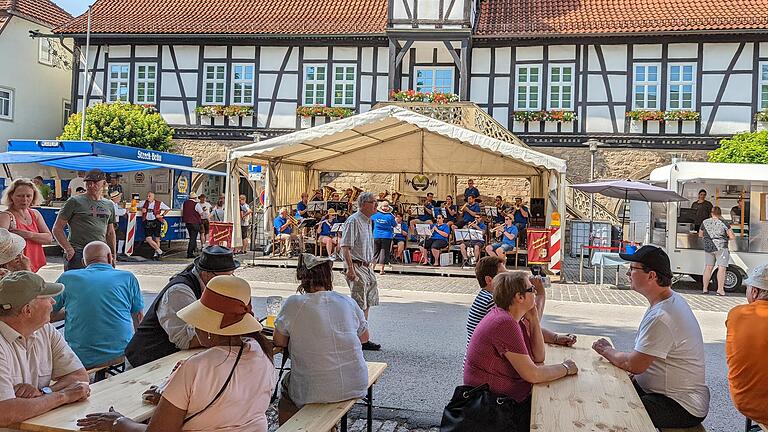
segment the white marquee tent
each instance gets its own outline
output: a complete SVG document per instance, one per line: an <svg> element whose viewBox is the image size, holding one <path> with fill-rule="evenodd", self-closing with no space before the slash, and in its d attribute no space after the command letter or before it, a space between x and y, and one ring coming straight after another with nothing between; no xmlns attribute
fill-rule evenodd
<svg viewBox="0 0 768 432"><path fill-rule="evenodd" d="M266 164L266 202L269 210L264 225L269 228L276 208L298 202L301 192L309 192L319 187L320 172L353 172L398 174L407 173L439 175L445 183L455 184L455 176L520 177L530 179L532 196L547 198L547 223L553 211L565 212L565 185L566 161L538 152L527 147L503 141L396 106L386 106L351 117L244 146L229 153L228 172L233 173L237 163ZM239 215L236 206L228 207L227 220L236 220ZM228 186L228 203L237 203L237 190Z"/></svg>

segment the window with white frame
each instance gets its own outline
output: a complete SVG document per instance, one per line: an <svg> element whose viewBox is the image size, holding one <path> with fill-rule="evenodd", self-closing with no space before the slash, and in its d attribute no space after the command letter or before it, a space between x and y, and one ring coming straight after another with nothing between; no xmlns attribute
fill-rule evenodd
<svg viewBox="0 0 768 432"><path fill-rule="evenodd" d="M668 102L668 110L694 110L694 98L693 100L695 81L695 65L689 63L685 64L669 64Z"/></svg>
<svg viewBox="0 0 768 432"><path fill-rule="evenodd" d="M232 104L237 105L253 105L254 85L254 71L255 69L253 64L234 64L232 67Z"/></svg>
<svg viewBox="0 0 768 432"><path fill-rule="evenodd" d="M356 69L356 65L334 65L333 90L333 97L332 106L354 107L355 103Z"/></svg>
<svg viewBox="0 0 768 432"><path fill-rule="evenodd" d="M660 64L635 64L633 76L634 100L634 109L643 110L659 110L659 99L658 94L660 78L659 70Z"/></svg>
<svg viewBox="0 0 768 432"><path fill-rule="evenodd" d="M541 86L541 65L518 65L516 68L516 98L515 109L523 111L538 110L541 108L540 98L541 94L540 88Z"/></svg>
<svg viewBox="0 0 768 432"><path fill-rule="evenodd" d="M63 125L66 126L72 113L71 101L67 100L63 100Z"/></svg>
<svg viewBox="0 0 768 432"><path fill-rule="evenodd" d="M326 106L326 89L327 67L326 65L304 65L304 105L317 105Z"/></svg>
<svg viewBox="0 0 768 432"><path fill-rule="evenodd" d="M157 68L156 64L148 63L140 63L136 65L136 72L135 84L136 90L135 99L135 103L140 104L150 104L154 105L156 102L156 86Z"/></svg>
<svg viewBox="0 0 768 432"><path fill-rule="evenodd" d="M225 101L226 71L226 64L213 64L207 63L204 65L203 88L204 93L203 98L203 104L214 105L223 105Z"/></svg>
<svg viewBox="0 0 768 432"><path fill-rule="evenodd" d="M551 64L549 67L549 109L562 110L573 110L573 105L574 65L570 64Z"/></svg>
<svg viewBox="0 0 768 432"><path fill-rule="evenodd" d="M414 80L415 84L414 89L418 92L429 92L450 93L454 92L454 67L416 67L414 70Z"/></svg>
<svg viewBox="0 0 768 432"><path fill-rule="evenodd" d="M759 86L760 84L760 104L759 106L761 110L768 109L768 62L761 62L760 65Z"/></svg>
<svg viewBox="0 0 768 432"><path fill-rule="evenodd" d="M0 87L0 119L13 120L13 113L14 91L10 89L6 88Z"/></svg>
<svg viewBox="0 0 768 432"><path fill-rule="evenodd" d="M114 102L118 101L127 102L129 101L129 88L130 78L129 74L130 66L126 63L113 63L109 65L109 82L108 86L109 92L108 102Z"/></svg>
<svg viewBox="0 0 768 432"><path fill-rule="evenodd" d="M51 40L42 36L39 40L39 55L38 59L40 63L47 65L52 66L54 62L53 46Z"/></svg>

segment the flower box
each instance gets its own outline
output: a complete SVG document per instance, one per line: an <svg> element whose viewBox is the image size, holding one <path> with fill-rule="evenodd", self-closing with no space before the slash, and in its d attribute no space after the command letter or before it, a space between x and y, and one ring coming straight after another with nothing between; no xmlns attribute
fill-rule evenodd
<svg viewBox="0 0 768 432"><path fill-rule="evenodd" d="M340 107L330 107L317 105L315 106L301 106L297 108L296 112L298 116L305 118L316 117L345 118L354 115L354 110L350 108Z"/></svg>
<svg viewBox="0 0 768 432"><path fill-rule="evenodd" d="M253 107L249 106L242 106L207 105L196 107L195 112L201 116L214 118L221 117L248 117L253 115Z"/></svg>
<svg viewBox="0 0 768 432"><path fill-rule="evenodd" d="M513 114L515 121L522 122L533 122L540 121L566 123L576 121L576 116L575 112L571 111L551 110L553 111L540 110L542 111L515 111Z"/></svg>
<svg viewBox="0 0 768 432"><path fill-rule="evenodd" d="M414 90L406 90L402 91L398 90L393 90L389 96L391 101L408 102L422 102L440 104L444 104L459 101L459 96L453 93L431 92L418 92Z"/></svg>

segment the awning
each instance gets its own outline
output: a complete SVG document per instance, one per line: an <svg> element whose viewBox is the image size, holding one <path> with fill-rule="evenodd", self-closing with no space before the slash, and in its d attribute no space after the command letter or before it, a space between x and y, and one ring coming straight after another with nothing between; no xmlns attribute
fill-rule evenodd
<svg viewBox="0 0 768 432"><path fill-rule="evenodd" d="M88 153L67 153L63 152L59 153L20 152L5 152L0 154L0 164L31 163L39 163L82 156L88 156Z"/></svg>

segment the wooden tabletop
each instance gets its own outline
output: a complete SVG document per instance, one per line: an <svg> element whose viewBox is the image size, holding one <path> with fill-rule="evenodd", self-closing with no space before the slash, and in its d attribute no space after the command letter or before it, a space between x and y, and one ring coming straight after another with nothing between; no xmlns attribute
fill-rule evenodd
<svg viewBox="0 0 768 432"><path fill-rule="evenodd" d="M532 400L531 432L562 431L596 432L615 431L652 432L656 431L626 372L612 365L590 347L599 337L578 334L578 342L570 348L547 344L545 364L555 364L571 358L579 368L579 373L553 382L533 385Z"/></svg>
<svg viewBox="0 0 768 432"><path fill-rule="evenodd" d="M768 426L761 424L759 424L759 425L763 431L764 431L768 432Z"/></svg>
<svg viewBox="0 0 768 432"><path fill-rule="evenodd" d="M28 420L15 427L27 431L46 431L50 432L71 431L78 431L77 420L91 413L106 412L111 407L122 414L136 421L143 421L150 417L157 406L143 402L141 394L152 385L158 384L169 375L178 361L186 359L201 350L197 349L182 351L125 372L91 385L91 395L86 401L65 405L45 414Z"/></svg>

